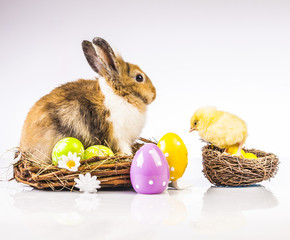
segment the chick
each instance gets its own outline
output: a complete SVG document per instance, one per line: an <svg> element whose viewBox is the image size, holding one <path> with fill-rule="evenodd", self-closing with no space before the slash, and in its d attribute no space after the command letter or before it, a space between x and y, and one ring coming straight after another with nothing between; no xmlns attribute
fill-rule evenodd
<svg viewBox="0 0 290 240"><path fill-rule="evenodd" d="M235 155L241 156L242 147L245 142L248 135L247 132L247 128L246 124L243 120L236 116L230 113L217 110L215 107L202 107L195 112L191 119L190 124L191 125L190 132L197 130L199 134L203 140L219 147L228 149L233 147L237 147L238 149Z"/></svg>

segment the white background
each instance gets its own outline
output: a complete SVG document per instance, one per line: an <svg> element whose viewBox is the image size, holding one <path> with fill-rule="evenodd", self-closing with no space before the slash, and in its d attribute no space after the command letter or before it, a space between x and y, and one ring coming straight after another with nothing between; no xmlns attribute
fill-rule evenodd
<svg viewBox="0 0 290 240"><path fill-rule="evenodd" d="M72 1L0 0L0 50L1 88L0 101L1 107L0 144L0 235L14 239L137 239L194 239L289 239L289 180L289 145L290 35L290 1L266 0L221 1L215 0L189 1L141 1L127 0L117 1L93 0ZM90 68L82 52L81 45L82 39L91 40L97 36L105 39L129 62L138 64L152 80L157 89L157 100L149 107L147 122L141 136L158 138L168 132L174 132L181 136L189 150L189 164L184 178L194 186L182 191L169 190L162 194L153 196L137 194L133 191L103 191L93 195L66 192L56 193L35 190L27 192L20 183L1 181L11 176L11 168L7 169L12 159L5 151L19 145L22 125L29 110L38 99L60 84L80 78L89 78L97 76ZM212 188L201 172L201 142L197 133L188 134L190 117L196 109L205 105L212 105L222 110L231 112L243 118L248 124L249 136L245 146L278 154L281 162L277 176L270 182L264 182L263 186L244 188Z"/></svg>
<svg viewBox="0 0 290 240"><path fill-rule="evenodd" d="M92 40L95 36L103 37L128 61L139 65L152 80L157 89L157 100L149 107L147 123L142 135L158 139L168 132L175 132L182 137L189 150L190 156L196 157L200 156L201 143L197 134L189 134L189 119L196 109L205 105L212 105L222 110L229 111L243 118L248 123L249 135L246 146L276 153L280 156L290 156L288 152L290 85L290 1L284 1L154 1L65 1L16 1L0 0L0 44L1 88L0 100L1 108L1 126L0 149L1 153L19 144L22 125L29 110L38 99L60 84L80 78L88 78L96 76L87 63L80 46L83 39Z"/></svg>

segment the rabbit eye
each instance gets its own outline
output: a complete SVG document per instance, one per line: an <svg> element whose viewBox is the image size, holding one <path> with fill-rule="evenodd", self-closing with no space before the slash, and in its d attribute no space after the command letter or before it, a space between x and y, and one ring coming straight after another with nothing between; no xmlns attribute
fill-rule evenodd
<svg viewBox="0 0 290 240"><path fill-rule="evenodd" d="M136 75L135 80L138 82L143 82L143 76L141 74L137 74L139 75Z"/></svg>

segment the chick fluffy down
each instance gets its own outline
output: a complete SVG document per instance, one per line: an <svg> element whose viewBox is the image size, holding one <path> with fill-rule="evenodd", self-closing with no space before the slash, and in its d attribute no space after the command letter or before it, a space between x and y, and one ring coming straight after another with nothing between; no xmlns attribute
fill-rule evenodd
<svg viewBox="0 0 290 240"><path fill-rule="evenodd" d="M227 112L219 111L214 107L204 107L197 110L193 116L192 121L198 120L198 130L197 128L199 134L202 139L215 145L222 148L227 148L231 146L237 145L241 143L243 144L247 137L247 127L245 122L237 116Z"/></svg>
<svg viewBox="0 0 290 240"><path fill-rule="evenodd" d="M225 113L221 115L221 116L216 122L210 125L205 133L205 139L215 145L223 148L227 148L234 145L245 142L245 141L247 137L247 127L245 122L236 116L232 114L228 113Z"/></svg>

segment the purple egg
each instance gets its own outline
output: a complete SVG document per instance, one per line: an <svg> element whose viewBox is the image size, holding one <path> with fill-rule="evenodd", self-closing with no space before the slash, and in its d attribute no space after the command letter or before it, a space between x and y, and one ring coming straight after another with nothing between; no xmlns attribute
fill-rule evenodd
<svg viewBox="0 0 290 240"><path fill-rule="evenodd" d="M133 159L130 171L131 184L136 192L146 194L155 194L162 193L167 187L169 180L169 166L165 156L161 150L154 144L148 143L143 146L138 150Z"/></svg>

